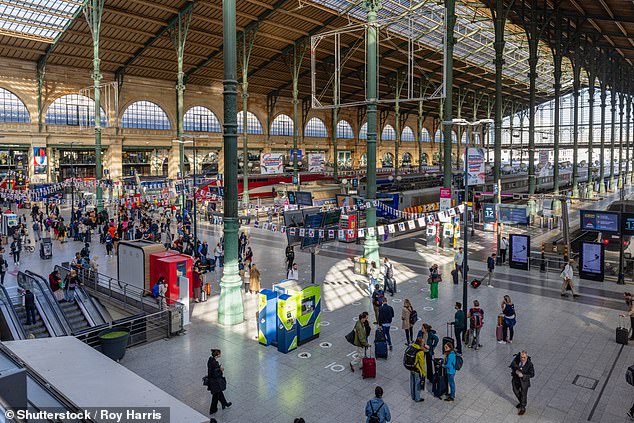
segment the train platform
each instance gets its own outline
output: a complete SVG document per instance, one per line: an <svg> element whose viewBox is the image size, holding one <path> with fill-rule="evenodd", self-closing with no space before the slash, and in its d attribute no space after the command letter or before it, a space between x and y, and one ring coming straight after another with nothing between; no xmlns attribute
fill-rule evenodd
<svg viewBox="0 0 634 423"><path fill-rule="evenodd" d="M614 330L625 307L622 297L624 287L611 283L578 281L581 296L575 300L559 296L560 282L556 273L526 272L499 267L493 279L493 288L468 289L468 303L478 298L485 312L481 350L464 349L465 364L456 377L457 391L456 402L449 403L435 399L426 391L423 404L409 399L408 374L402 365L405 337L400 327L400 312L404 298L411 300L422 321L431 324L441 337L445 335L446 321L453 321L454 303L462 300L462 286L450 284L452 254L425 248L405 250L388 243L382 245L380 254L392 258L399 292L388 300L397 315L392 324L393 349L387 360L378 360L377 379L362 379L359 372L351 373L348 364L354 349L343 338L353 327L355 317L362 311L371 311L366 277L352 273L352 257L360 255L361 245L336 243L325 247L317 255L317 280L323 291L322 331L319 338L288 354L282 354L272 347L261 346L256 342L258 301L255 295L244 294L245 322L237 326L225 327L217 322L218 290L214 274L209 275L214 290L208 302L191 305L191 322L185 335L130 349L120 364L200 413L207 415L211 398L200 381L205 371L210 348L221 348L228 385L226 396L233 406L214 415L220 422L291 422L301 416L308 422L363 421L363 408L377 385L383 386L393 422L488 422L492 421L569 422L583 421L625 423L634 392L625 382L624 371L634 360L634 348L615 344ZM250 230L254 260L262 274L262 288L269 288L284 277L285 266L283 259L286 240L283 234L259 230ZM527 415L518 418L508 366L514 354L521 350L527 350L537 371L528 396ZM82 246L79 242L56 242L53 261L40 260L38 254L24 254L19 268L10 266L6 284L15 284L16 270L26 268L46 276L57 262L68 261ZM502 345L495 342L495 321L503 295L510 295L516 306L518 320L513 344ZM435 262L440 264L445 281L441 284L439 299L431 301L426 280L429 266ZM91 248L98 257L102 273L116 275L116 258L105 256L102 244L93 241ZM300 271L300 284L310 284L310 255L298 250L296 256ZM220 227L201 222L200 237L214 243L220 236ZM472 260L470 275L479 277L485 274L485 262Z"/></svg>

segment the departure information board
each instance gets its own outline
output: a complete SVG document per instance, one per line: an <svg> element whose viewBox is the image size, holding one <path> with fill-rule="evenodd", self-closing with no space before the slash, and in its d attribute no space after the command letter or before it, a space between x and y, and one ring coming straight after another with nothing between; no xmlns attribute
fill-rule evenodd
<svg viewBox="0 0 634 423"><path fill-rule="evenodd" d="M616 212L611 212L591 210L580 210L580 216L581 222L580 226L582 230L590 231L609 232L619 233L620 229L620 213Z"/></svg>
<svg viewBox="0 0 634 423"><path fill-rule="evenodd" d="M634 213L622 213L621 216L621 233L624 235L634 235Z"/></svg>

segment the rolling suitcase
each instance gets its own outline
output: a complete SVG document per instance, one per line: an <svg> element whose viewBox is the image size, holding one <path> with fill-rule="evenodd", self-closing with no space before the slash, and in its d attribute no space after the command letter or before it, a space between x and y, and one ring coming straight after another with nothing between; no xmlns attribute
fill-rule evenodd
<svg viewBox="0 0 634 423"><path fill-rule="evenodd" d="M443 358L438 358L433 360L434 374L432 381L432 393L434 396L439 398L447 392L447 384L444 370L443 365Z"/></svg>
<svg viewBox="0 0 634 423"><path fill-rule="evenodd" d="M200 302L206 302L208 300L208 296L206 290L202 289L204 290L201 290L200 298Z"/></svg>
<svg viewBox="0 0 634 423"><path fill-rule="evenodd" d="M364 379L369 378L376 378L376 359L373 357L367 357L367 348L366 351L366 356L362 360L362 376Z"/></svg>
<svg viewBox="0 0 634 423"><path fill-rule="evenodd" d="M375 338L374 342L375 352L375 357L378 358L388 359L388 346L382 329L378 328L375 332Z"/></svg>
<svg viewBox="0 0 634 423"><path fill-rule="evenodd" d="M496 340L499 342L504 340L503 333L503 329L504 315L500 314L497 319L496 334Z"/></svg>
<svg viewBox="0 0 634 423"><path fill-rule="evenodd" d="M458 275L459 277L458 271L455 269L454 268L451 272L452 279L454 284L457 285L459 282Z"/></svg>
<svg viewBox="0 0 634 423"><path fill-rule="evenodd" d="M624 345L628 345L629 331L628 329L624 327L622 319L622 317L619 317L619 327L616 328L616 343Z"/></svg>
<svg viewBox="0 0 634 423"><path fill-rule="evenodd" d="M476 289L481 285L482 281L482 278L481 280L475 279L473 279L470 284L475 289Z"/></svg>
<svg viewBox="0 0 634 423"><path fill-rule="evenodd" d="M447 336L443 337L442 342L442 351L445 351L444 348L446 344L450 343L455 347L456 344L454 338L450 335L451 331L450 333L451 322L447 322Z"/></svg>

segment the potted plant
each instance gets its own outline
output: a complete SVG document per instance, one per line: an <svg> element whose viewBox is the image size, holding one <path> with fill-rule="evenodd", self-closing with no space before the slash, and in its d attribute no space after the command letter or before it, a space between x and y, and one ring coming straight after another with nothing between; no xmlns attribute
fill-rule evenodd
<svg viewBox="0 0 634 423"><path fill-rule="evenodd" d="M113 327L101 331L98 336L101 343L102 351L108 357L118 362L123 358L128 344L129 332L126 328L117 327Z"/></svg>

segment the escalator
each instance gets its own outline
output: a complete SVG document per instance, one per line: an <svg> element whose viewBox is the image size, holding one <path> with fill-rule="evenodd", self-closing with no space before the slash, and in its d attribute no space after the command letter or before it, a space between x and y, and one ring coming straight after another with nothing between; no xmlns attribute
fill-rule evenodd
<svg viewBox="0 0 634 423"><path fill-rule="evenodd" d="M36 313L35 311L36 323L31 325L26 325L26 311L21 304L14 306L24 328L26 335L32 334L37 338L72 335L71 327L51 293L47 285L43 285L41 279L34 277L32 272L18 272L17 278L19 289L24 290L29 289L35 297Z"/></svg>
<svg viewBox="0 0 634 423"><path fill-rule="evenodd" d="M0 284L0 338L2 341L11 340L19 340L27 338L24 328L16 311L12 300L8 292L4 286Z"/></svg>

